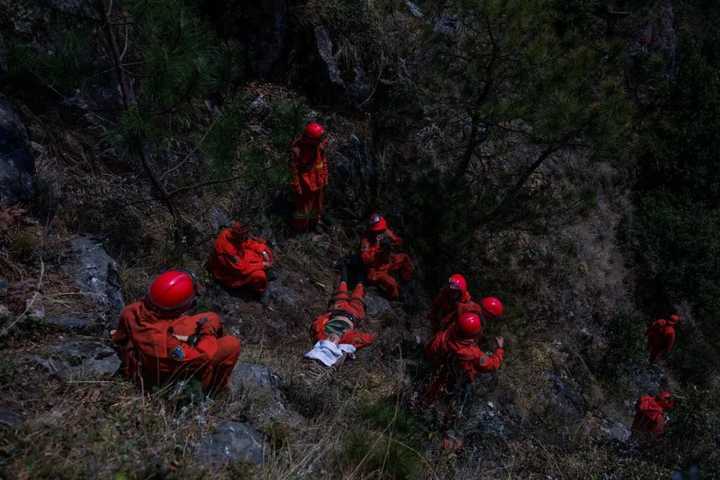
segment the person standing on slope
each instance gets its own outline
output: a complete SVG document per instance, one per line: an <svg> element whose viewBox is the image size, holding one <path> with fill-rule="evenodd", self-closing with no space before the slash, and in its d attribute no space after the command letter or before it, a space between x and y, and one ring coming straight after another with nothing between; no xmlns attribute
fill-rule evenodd
<svg viewBox="0 0 720 480"><path fill-rule="evenodd" d="M646 334L648 342L647 344L650 356L649 360L652 364L657 361L659 357L669 354L675 344L676 338L676 325L680 322L681 317L675 314L670 316L670 320L661 319L655 320L647 329Z"/></svg>
<svg viewBox="0 0 720 480"><path fill-rule="evenodd" d="M292 177L291 184L294 195L294 211L292 215L291 223L296 232L300 233L312 230L320 220L324 207L324 193L327 186L329 177L327 157L325 152L328 142L325 136L325 130L320 124L313 122L307 124L302 134L293 140L290 150L291 154L290 167Z"/></svg>

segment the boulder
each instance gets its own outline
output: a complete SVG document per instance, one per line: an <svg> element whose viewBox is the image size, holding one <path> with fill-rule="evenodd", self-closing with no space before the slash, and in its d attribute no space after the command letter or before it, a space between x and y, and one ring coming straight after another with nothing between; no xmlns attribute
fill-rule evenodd
<svg viewBox="0 0 720 480"><path fill-rule="evenodd" d="M44 356L37 355L31 358L50 373L57 376L63 380L80 379L97 379L114 375L120 367L121 363L113 348L99 341L79 340L73 341L61 342L50 348Z"/></svg>
<svg viewBox="0 0 720 480"><path fill-rule="evenodd" d="M631 436L631 432L627 425L623 423L616 421L610 420L606 420L602 426L601 425L601 430L609 440L615 441L623 443L627 442Z"/></svg>
<svg viewBox="0 0 720 480"><path fill-rule="evenodd" d="M267 287L266 298L267 302L275 306L288 309L295 309L301 303L303 299L300 293L294 289L285 285L283 279L279 278L269 282Z"/></svg>
<svg viewBox="0 0 720 480"><path fill-rule="evenodd" d="M295 423L300 420L298 414L289 408L286 400L281 390L281 379L269 368L263 365L247 363L238 363L233 372L230 384L239 392L241 397L249 406L249 415L255 423L262 427L269 426L279 421L286 423Z"/></svg>
<svg viewBox="0 0 720 480"><path fill-rule="evenodd" d="M217 427L215 431L202 439L196 450L196 458L202 463L215 467L237 462L255 464L263 464L267 445L263 435L247 424L235 421L224 421Z"/></svg>
<svg viewBox="0 0 720 480"><path fill-rule="evenodd" d="M59 312L47 315L46 322L55 325L72 329L85 329L100 326L108 327L113 324L124 306L116 263L107 253L99 242L85 237L80 237L71 241L70 254L66 262L62 267L63 272L73 279L75 283L81 290L85 302L77 302L75 308L70 311Z"/></svg>
<svg viewBox="0 0 720 480"><path fill-rule="evenodd" d="M34 159L31 153L26 130L22 122L10 104L0 97L0 206L12 204L29 200L33 192Z"/></svg>
<svg viewBox="0 0 720 480"><path fill-rule="evenodd" d="M374 318L379 318L392 311L392 306L388 300L375 293L368 291L366 294L365 300L366 312L369 317Z"/></svg>

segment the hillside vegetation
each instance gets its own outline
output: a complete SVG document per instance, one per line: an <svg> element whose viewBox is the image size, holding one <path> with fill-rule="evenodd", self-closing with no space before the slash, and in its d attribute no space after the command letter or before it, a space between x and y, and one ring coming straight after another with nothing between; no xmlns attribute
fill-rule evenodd
<svg viewBox="0 0 720 480"><path fill-rule="evenodd" d="M508 479L660 479L699 470L702 478L720 478L719 334L715 324L720 312L718 127L720 120L720 6L701 0L453 0L443 1L272 0L215 2L208 0L0 0L0 381L0 476L7 478L185 479L189 478ZM175 266L195 272L202 288L197 310L214 309L243 344L230 393L206 400L192 382L144 393L119 375L109 337L123 305L142 298L153 276ZM398 302L389 302L373 287L368 292L368 329L378 333L378 342L339 367L327 371L301 358L312 346L309 325L325 309L341 273L342 259L356 252L369 214L380 210L405 241L417 271ZM496 374L486 375L470 390L458 416L447 398L427 407L422 399L432 372L422 353L430 336L429 305L449 274L460 271L468 278L474 297L497 295L506 305L505 317L486 326L485 350L500 334L506 338L506 362ZM204 267L216 233L236 218L267 240L277 255L277 267L264 300L229 293L214 283ZM317 231L296 236L290 231L289 142L313 119L328 129L330 173L326 215ZM669 388L678 399L665 436L651 443L630 436L636 399ZM648 363L644 334L648 321L677 312L683 317L674 351L660 364ZM442 448L445 436L463 440L463 449Z"/></svg>

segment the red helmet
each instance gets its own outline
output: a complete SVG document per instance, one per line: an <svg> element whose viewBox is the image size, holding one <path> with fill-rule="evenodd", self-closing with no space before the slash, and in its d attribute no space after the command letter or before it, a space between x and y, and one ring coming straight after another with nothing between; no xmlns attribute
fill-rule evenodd
<svg viewBox="0 0 720 480"><path fill-rule="evenodd" d="M480 334L482 330L482 322L480 318L476 313L466 312L461 314L457 322L458 328L463 337L474 337Z"/></svg>
<svg viewBox="0 0 720 480"><path fill-rule="evenodd" d="M501 301L496 297L486 297L481 300L481 304L483 311L489 314L493 317L497 318L502 316L504 311L504 307Z"/></svg>
<svg viewBox="0 0 720 480"><path fill-rule="evenodd" d="M304 130L304 135L309 138L314 140L318 140L322 138L325 132L324 127L318 123L314 122L309 122L306 126Z"/></svg>
<svg viewBox="0 0 720 480"><path fill-rule="evenodd" d="M662 391L655 396L656 400L659 405L664 409L670 409L674 407L674 401L672 397L672 393L668 391Z"/></svg>
<svg viewBox="0 0 720 480"><path fill-rule="evenodd" d="M184 311L191 308L196 297L196 290L193 277L188 272L180 270L171 270L159 275L152 283L148 291L147 298L152 306L162 311Z"/></svg>
<svg viewBox="0 0 720 480"><path fill-rule="evenodd" d="M387 223L383 216L376 213L371 215L369 223L370 224L369 229L372 232L376 233L380 233L384 232L387 228Z"/></svg>
<svg viewBox="0 0 720 480"><path fill-rule="evenodd" d="M448 283L448 287L452 290L458 290L462 292L467 291L467 284L466 280L464 276L460 274L454 274L449 277Z"/></svg>
<svg viewBox="0 0 720 480"><path fill-rule="evenodd" d="M670 318L669 323L673 324L677 323L682 320L682 317L678 315L674 314L670 316Z"/></svg>

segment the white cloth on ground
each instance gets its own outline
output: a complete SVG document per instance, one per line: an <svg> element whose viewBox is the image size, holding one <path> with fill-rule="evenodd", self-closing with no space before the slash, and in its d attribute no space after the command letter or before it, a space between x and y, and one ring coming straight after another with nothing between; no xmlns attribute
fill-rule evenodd
<svg viewBox="0 0 720 480"><path fill-rule="evenodd" d="M305 353L304 357L316 360L328 367L333 366L345 353L352 355L356 352L356 348L350 344L341 344L337 345L328 340L320 340L314 345L313 349Z"/></svg>

